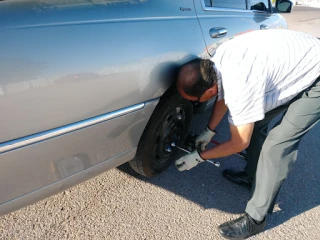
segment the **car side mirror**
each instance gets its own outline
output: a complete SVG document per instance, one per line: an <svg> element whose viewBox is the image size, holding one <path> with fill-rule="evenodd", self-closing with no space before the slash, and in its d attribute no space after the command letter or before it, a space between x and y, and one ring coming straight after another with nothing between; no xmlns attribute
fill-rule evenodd
<svg viewBox="0 0 320 240"><path fill-rule="evenodd" d="M277 11L277 12L282 13L290 13L292 9L293 5L293 3L289 0L277 0L276 3L275 7Z"/></svg>

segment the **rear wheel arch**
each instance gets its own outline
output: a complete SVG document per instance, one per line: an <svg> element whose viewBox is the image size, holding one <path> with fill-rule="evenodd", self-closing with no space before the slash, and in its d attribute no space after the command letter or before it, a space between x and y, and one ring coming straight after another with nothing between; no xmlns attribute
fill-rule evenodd
<svg viewBox="0 0 320 240"><path fill-rule="evenodd" d="M152 115L140 139L136 155L129 163L132 168L141 175L148 176L153 176L159 174L167 168L174 159L176 155L176 151L171 148L171 152L169 152L171 143L174 142L177 144L183 144L188 133L193 113L193 107L190 101L182 98L176 89L175 85L172 85L161 97L159 102Z"/></svg>

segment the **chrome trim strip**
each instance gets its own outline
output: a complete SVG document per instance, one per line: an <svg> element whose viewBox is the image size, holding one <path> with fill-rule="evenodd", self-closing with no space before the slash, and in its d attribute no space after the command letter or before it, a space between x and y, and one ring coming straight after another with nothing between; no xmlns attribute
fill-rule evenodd
<svg viewBox="0 0 320 240"><path fill-rule="evenodd" d="M227 8L211 7L206 7L205 4L204 0L202 0L201 3L204 10L205 11L209 11L226 12L231 12L248 13L252 13L267 14L271 14L271 12L265 12L256 10L242 9Z"/></svg>
<svg viewBox="0 0 320 240"><path fill-rule="evenodd" d="M226 12L224 11L231 12L244 12L246 13L251 12L249 10L245 9L242 10L242 9L225 8L210 7L206 7L205 4L204 0L201 1L202 6L205 11L219 11Z"/></svg>
<svg viewBox="0 0 320 240"><path fill-rule="evenodd" d="M55 137L65 134L87 127L118 117L127 114L143 109L145 106L145 102L140 104L134 105L129 107L118 110L105 114L81 121L53 129L35 134L24 137L6 142L0 144L0 154L9 151L29 145Z"/></svg>
<svg viewBox="0 0 320 240"><path fill-rule="evenodd" d="M205 7L204 10L206 11L210 11L225 12L234 12L245 13L249 13L253 11L249 10L245 10L237 9L226 8L210 7Z"/></svg>

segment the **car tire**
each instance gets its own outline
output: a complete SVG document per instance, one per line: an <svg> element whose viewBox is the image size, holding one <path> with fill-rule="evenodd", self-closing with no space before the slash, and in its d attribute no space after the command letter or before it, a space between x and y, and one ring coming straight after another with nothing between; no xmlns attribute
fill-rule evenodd
<svg viewBox="0 0 320 240"><path fill-rule="evenodd" d="M134 170L140 174L148 177L157 175L167 168L177 155L177 150L171 147L171 143L174 142L178 145L183 144L187 136L192 118L193 108L191 102L181 97L175 89L171 89L162 96L147 125L140 139L136 155L129 163Z"/></svg>

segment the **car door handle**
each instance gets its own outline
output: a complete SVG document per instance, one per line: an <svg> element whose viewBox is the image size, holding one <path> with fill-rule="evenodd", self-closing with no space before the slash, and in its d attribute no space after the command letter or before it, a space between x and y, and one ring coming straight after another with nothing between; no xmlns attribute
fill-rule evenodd
<svg viewBox="0 0 320 240"><path fill-rule="evenodd" d="M268 30L268 26L264 24L260 25L260 30Z"/></svg>
<svg viewBox="0 0 320 240"><path fill-rule="evenodd" d="M226 28L218 27L216 28L211 28L209 32L209 33L212 38L218 38L223 37L227 34L227 30Z"/></svg>

